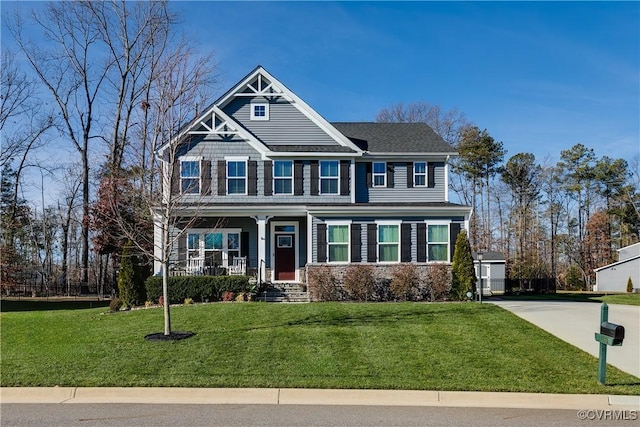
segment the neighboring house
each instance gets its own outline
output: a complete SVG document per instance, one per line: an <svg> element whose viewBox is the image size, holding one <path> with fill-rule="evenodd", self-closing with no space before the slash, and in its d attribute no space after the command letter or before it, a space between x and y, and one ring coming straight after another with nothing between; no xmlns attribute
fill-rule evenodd
<svg viewBox="0 0 640 427"><path fill-rule="evenodd" d="M478 285L481 278L482 280L483 295L501 295L505 293L506 261L504 255L500 252L488 251L490 252L483 252L482 261L478 260L478 254L474 252L473 256L476 275L478 279Z"/></svg>
<svg viewBox="0 0 640 427"><path fill-rule="evenodd" d="M640 287L640 243L625 247L618 250L619 256L619 261L594 270L596 274L596 283L594 287L594 291L604 292L605 291L626 292L628 279L631 278L633 287L636 293Z"/></svg>
<svg viewBox="0 0 640 427"><path fill-rule="evenodd" d="M472 208L449 202L448 183L448 162L456 151L424 123L330 123L259 65L183 129L172 144L179 143L174 165L176 177L170 189L180 202L173 214L186 220L183 227L172 232L182 233L172 254L172 269L188 274L219 274L243 272L254 275L261 281L282 282L303 282L310 267L324 264L338 268L354 263L368 263L385 268L405 261L426 266L430 263L451 261L458 231L467 228ZM171 157L168 143L157 152L166 163Z"/></svg>

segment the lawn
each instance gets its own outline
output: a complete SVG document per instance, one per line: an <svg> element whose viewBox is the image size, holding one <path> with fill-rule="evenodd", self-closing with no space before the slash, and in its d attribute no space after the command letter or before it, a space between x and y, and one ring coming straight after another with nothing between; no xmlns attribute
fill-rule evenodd
<svg viewBox="0 0 640 427"><path fill-rule="evenodd" d="M541 295L517 295L500 297L503 299L534 300L564 300L586 302L591 302L613 304L631 305L640 306L640 293L624 293L610 294L591 292L575 292L559 291L558 293Z"/></svg>
<svg viewBox="0 0 640 427"><path fill-rule="evenodd" d="M492 304L456 303L326 303L294 304L238 303L233 302L172 307L172 322L174 331L191 331L197 334L187 340L168 342L152 342L142 339L146 334L162 331L162 310L154 308L107 314L105 308L35 311L11 311L0 314L1 332L1 386L130 386L360 388L622 394L640 394L640 380L611 366L607 369L607 386L597 385L597 359Z"/></svg>

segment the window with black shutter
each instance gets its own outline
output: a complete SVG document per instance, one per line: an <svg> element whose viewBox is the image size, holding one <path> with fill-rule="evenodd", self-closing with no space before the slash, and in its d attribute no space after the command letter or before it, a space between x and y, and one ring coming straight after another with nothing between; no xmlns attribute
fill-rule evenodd
<svg viewBox="0 0 640 427"><path fill-rule="evenodd" d="M326 231L327 227L325 223L319 223L316 230L318 235L316 236L317 242L317 262L322 263L326 262L327 258L327 241L326 239L327 235Z"/></svg>
<svg viewBox="0 0 640 427"><path fill-rule="evenodd" d="M435 186L435 164L431 162L429 162L427 166L428 172L428 187L430 188L434 188Z"/></svg>
<svg viewBox="0 0 640 427"><path fill-rule="evenodd" d="M345 196L350 194L350 161L346 160L340 160L340 195Z"/></svg>
<svg viewBox="0 0 640 427"><path fill-rule="evenodd" d="M407 223L401 223L401 262L411 262L411 224Z"/></svg>
<svg viewBox="0 0 640 427"><path fill-rule="evenodd" d="M272 189L273 181L273 162L270 160L266 160L263 162L264 174L264 196L271 196L273 193L273 187Z"/></svg>
<svg viewBox="0 0 640 427"><path fill-rule="evenodd" d="M426 234L427 226L425 223L418 223L417 226L417 262L427 262L427 238Z"/></svg>
<svg viewBox="0 0 640 427"><path fill-rule="evenodd" d="M413 162L407 162L407 188L412 188L414 185L414 176L413 178L414 173L414 169Z"/></svg>
<svg viewBox="0 0 640 427"><path fill-rule="evenodd" d="M387 163L387 188L394 188L394 173L395 167L394 163Z"/></svg>
<svg viewBox="0 0 640 427"><path fill-rule="evenodd" d="M226 177L226 160L218 160L217 165L218 195L222 196L226 194L226 184L227 186Z"/></svg>
<svg viewBox="0 0 640 427"><path fill-rule="evenodd" d="M351 262L358 263L362 261L361 252L361 224L353 223L351 226Z"/></svg>
<svg viewBox="0 0 640 427"><path fill-rule="evenodd" d="M311 160L310 165L310 192L312 196L317 196L319 192L319 164L317 160Z"/></svg>
<svg viewBox="0 0 640 427"><path fill-rule="evenodd" d="M248 186L247 190L249 196L257 196L257 161L248 161L248 173L247 177L248 179Z"/></svg>
<svg viewBox="0 0 640 427"><path fill-rule="evenodd" d="M377 224L367 224L367 262L377 262L377 247L378 249L377 240Z"/></svg>
<svg viewBox="0 0 640 427"><path fill-rule="evenodd" d="M294 195L299 196L303 195L304 191L303 184L303 174L304 168L302 160L295 160L294 163Z"/></svg>
<svg viewBox="0 0 640 427"><path fill-rule="evenodd" d="M201 163L201 176L202 186L201 195L211 195L211 186L212 182L211 169L211 160L203 160Z"/></svg>

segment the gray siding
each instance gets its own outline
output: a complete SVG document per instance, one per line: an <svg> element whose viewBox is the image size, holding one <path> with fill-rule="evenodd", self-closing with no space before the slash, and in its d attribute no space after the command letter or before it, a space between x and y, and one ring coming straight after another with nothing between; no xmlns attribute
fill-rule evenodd
<svg viewBox="0 0 640 427"><path fill-rule="evenodd" d="M366 162L356 162L356 201L361 203L372 202L441 202L445 200L445 166L444 162L435 162L434 179L435 177L435 187L431 188L427 187L418 187L408 188L407 183L407 168L405 162L389 162L388 163L394 163L394 183L393 188L381 187L367 187Z"/></svg>
<svg viewBox="0 0 640 427"><path fill-rule="evenodd" d="M269 102L269 115L269 120L250 120L250 105L253 98L247 97L237 97L224 107L224 112L232 117L259 139L268 145L298 145L302 144L321 145L339 145L336 141L287 101L281 98ZM268 102L263 98L254 98L254 102Z"/></svg>

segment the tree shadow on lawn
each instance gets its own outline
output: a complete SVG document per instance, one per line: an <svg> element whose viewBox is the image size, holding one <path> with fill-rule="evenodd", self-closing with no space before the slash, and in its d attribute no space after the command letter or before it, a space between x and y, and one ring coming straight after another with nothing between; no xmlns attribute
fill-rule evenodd
<svg viewBox="0 0 640 427"><path fill-rule="evenodd" d="M110 302L109 300L53 300L49 301L37 300L10 300L2 299L0 303L0 312L12 312L35 311L66 310L89 309L93 308L108 307Z"/></svg>

